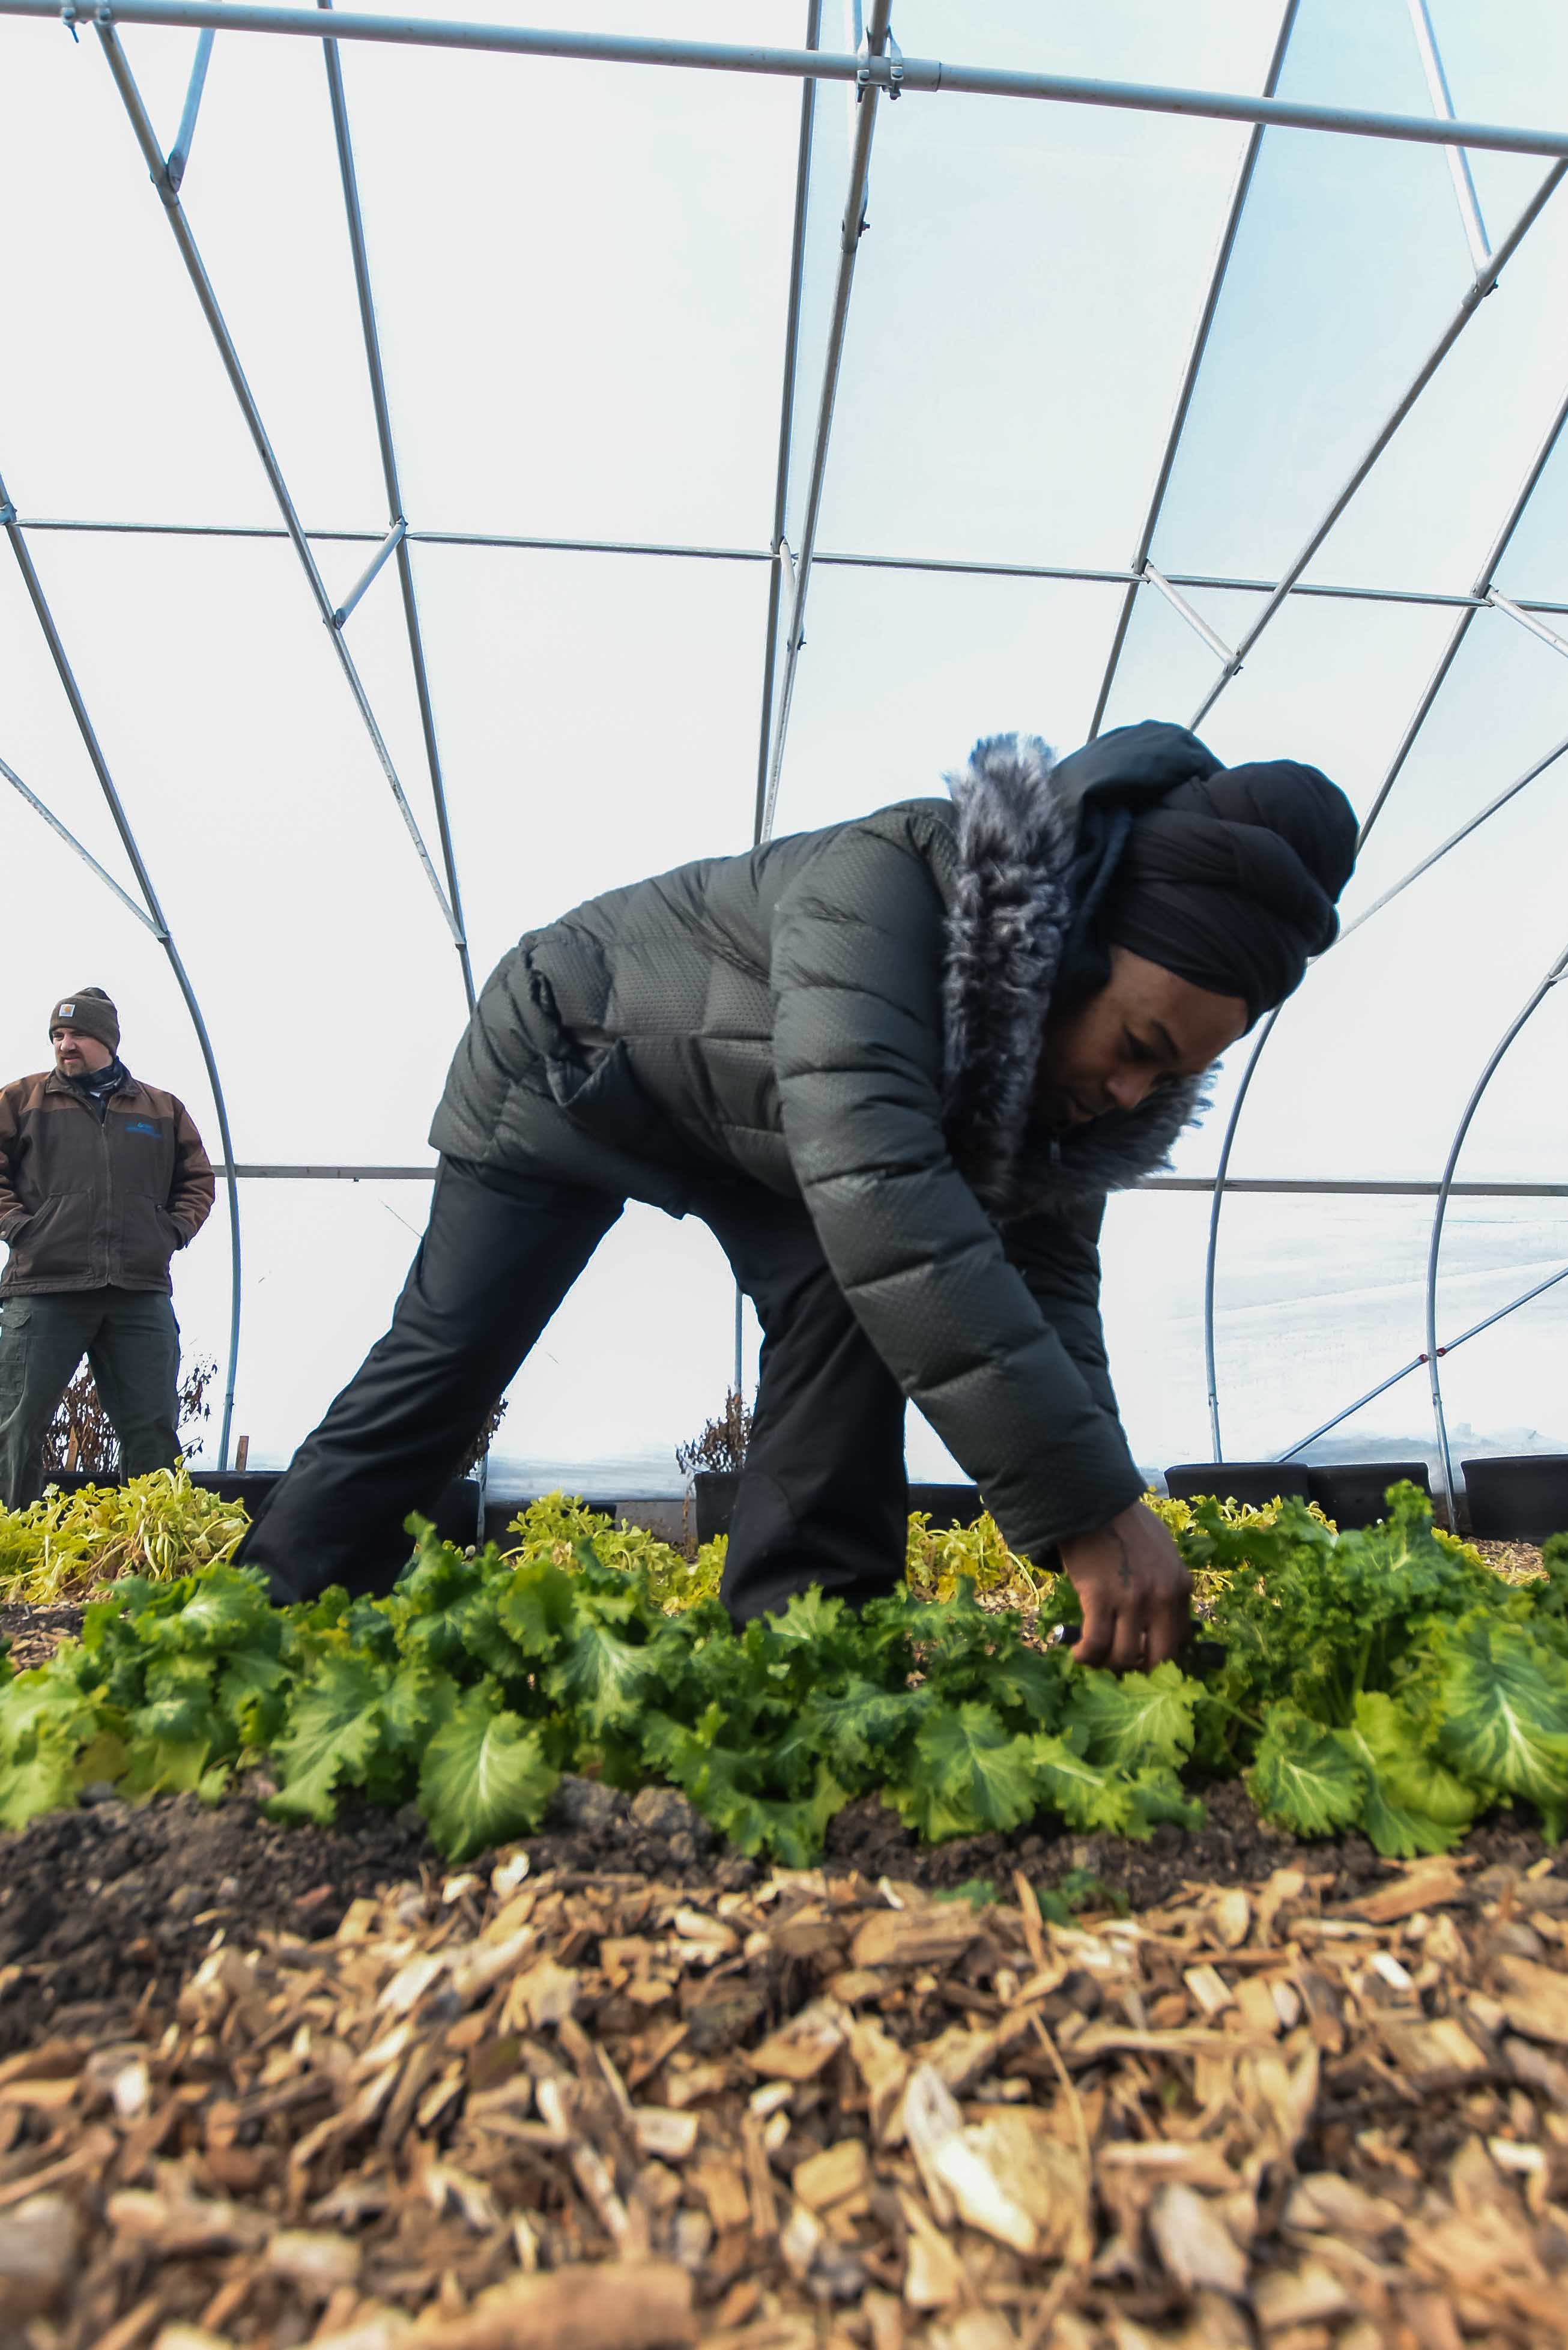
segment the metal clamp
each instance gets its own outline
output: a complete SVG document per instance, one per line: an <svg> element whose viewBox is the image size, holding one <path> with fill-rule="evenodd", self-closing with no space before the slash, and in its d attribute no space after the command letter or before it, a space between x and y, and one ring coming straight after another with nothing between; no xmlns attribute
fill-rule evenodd
<svg viewBox="0 0 1568 2350"><path fill-rule="evenodd" d="M888 69L886 88L890 99L896 101L902 94L906 65L902 53L889 29L886 36L884 48L878 55L879 60L887 63ZM872 75L872 53L869 47L869 33L864 31L857 51L857 103L869 90L884 87Z"/></svg>
<svg viewBox="0 0 1568 2350"><path fill-rule="evenodd" d="M0 504L0 528L9 529L17 521L17 512L14 504L7 500Z"/></svg>

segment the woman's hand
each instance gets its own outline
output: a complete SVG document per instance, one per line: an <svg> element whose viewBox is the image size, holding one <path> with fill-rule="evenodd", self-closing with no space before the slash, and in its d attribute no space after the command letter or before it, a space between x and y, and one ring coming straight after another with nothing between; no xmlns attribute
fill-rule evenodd
<svg viewBox="0 0 1568 2350"><path fill-rule="evenodd" d="M1176 1658L1189 1625L1190 1576L1167 1528L1141 1502L1124 1510L1101 1529L1062 1539L1059 1547L1064 1567L1077 1591L1083 1610L1082 1633L1072 1653L1076 1660L1086 1665L1106 1665L1118 1673Z"/></svg>

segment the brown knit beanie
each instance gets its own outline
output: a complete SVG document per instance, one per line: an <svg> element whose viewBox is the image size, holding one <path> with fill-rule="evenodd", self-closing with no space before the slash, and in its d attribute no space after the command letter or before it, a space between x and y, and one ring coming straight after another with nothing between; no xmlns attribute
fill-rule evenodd
<svg viewBox="0 0 1568 2350"><path fill-rule="evenodd" d="M117 1007L103 990L90 986L57 1003L48 1017L50 1037L57 1027L67 1026L101 1043L112 1053L118 1053L120 1035Z"/></svg>

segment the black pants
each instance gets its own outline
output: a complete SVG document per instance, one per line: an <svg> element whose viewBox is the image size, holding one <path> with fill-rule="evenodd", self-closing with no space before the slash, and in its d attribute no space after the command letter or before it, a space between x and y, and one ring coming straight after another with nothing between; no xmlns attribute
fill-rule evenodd
<svg viewBox="0 0 1568 2350"><path fill-rule="evenodd" d="M119 1442L122 1479L174 1465L180 1456L177 1424L180 1336L169 1294L105 1286L8 1297L0 1307L0 1502L16 1510L39 1498L45 1482L40 1447L64 1390L86 1355L103 1406Z"/></svg>
<svg viewBox="0 0 1568 2350"><path fill-rule="evenodd" d="M402 1521L412 1511L427 1512L623 1205L608 1195L531 1178L481 1179L466 1165L441 1161L429 1222L388 1330L304 1445L237 1555L267 1570L276 1600L305 1598L337 1582L357 1594L388 1587L410 1553ZM757 1409L732 1525L722 1597L738 1623L776 1608L814 1582L857 1603L891 1588L904 1567L907 1509L901 1391L860 1330L825 1260L804 1207L755 1184L713 1184L697 1204L757 1311L763 1333Z"/></svg>

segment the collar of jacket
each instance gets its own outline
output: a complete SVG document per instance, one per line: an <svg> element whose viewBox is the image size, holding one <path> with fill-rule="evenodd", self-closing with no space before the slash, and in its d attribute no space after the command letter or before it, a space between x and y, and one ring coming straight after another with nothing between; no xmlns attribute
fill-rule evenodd
<svg viewBox="0 0 1568 2350"><path fill-rule="evenodd" d="M57 1067L47 1072L44 1089L56 1091L91 1103L96 1097L86 1086L68 1079ZM96 1099L102 1101L119 1094L141 1091L140 1084L123 1064L119 1064L118 1076L113 1085ZM108 1075L107 1064L105 1070L95 1074Z"/></svg>
<svg viewBox="0 0 1568 2350"><path fill-rule="evenodd" d="M944 974L945 1122L955 1159L983 1204L998 1221L1072 1206L1130 1186L1166 1163L1177 1138L1205 1105L1203 1076L1160 1087L1133 1112L1115 1111L1057 1137L1030 1124L1041 1037L1073 910L1067 880L1076 829L1076 798L1056 784L1054 755L1037 737L1008 734L978 743L964 771L947 779L957 811L957 871L948 907Z"/></svg>

